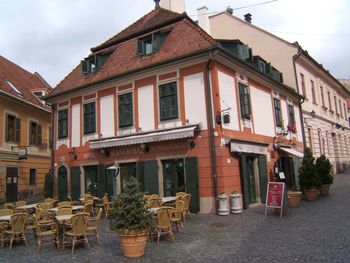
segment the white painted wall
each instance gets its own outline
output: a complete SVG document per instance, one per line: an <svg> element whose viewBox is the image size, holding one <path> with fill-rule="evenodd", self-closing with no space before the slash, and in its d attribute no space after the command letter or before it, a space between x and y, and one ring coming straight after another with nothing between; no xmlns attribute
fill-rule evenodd
<svg viewBox="0 0 350 263"><path fill-rule="evenodd" d="M72 147L78 147L80 146L81 130L80 124L81 122L81 109L80 104L74 104L76 105L72 105L72 123Z"/></svg>
<svg viewBox="0 0 350 263"><path fill-rule="evenodd" d="M100 129L101 129L100 133L101 133L103 138L110 137L111 137L115 135L115 122L114 101L114 96L112 95L108 95L110 96L105 96L100 98Z"/></svg>
<svg viewBox="0 0 350 263"><path fill-rule="evenodd" d="M235 130L239 130L238 114L237 105L237 101L236 99L237 97L235 85L235 81L233 77L226 74L222 72L218 71L219 92L220 94L220 104L221 110L226 109L227 107L231 108L230 113L231 117L231 121L229 125L224 127L227 129Z"/></svg>
<svg viewBox="0 0 350 263"><path fill-rule="evenodd" d="M154 99L153 88L152 84L147 86L141 87L138 90L138 103L139 125L140 129L141 127L142 132L145 131L154 130L155 128L154 111Z"/></svg>
<svg viewBox="0 0 350 263"><path fill-rule="evenodd" d="M273 115L274 117L274 112L272 108L271 98L271 94L268 93L260 89L250 86L251 98L252 111L253 115L255 132L257 134L268 136L275 136L274 122Z"/></svg>
<svg viewBox="0 0 350 263"><path fill-rule="evenodd" d="M201 129L207 130L207 117L205 101L206 101L205 97L205 93L204 78L203 73L198 73L184 77L185 109L185 118L189 120L189 124L194 124L201 123Z"/></svg>

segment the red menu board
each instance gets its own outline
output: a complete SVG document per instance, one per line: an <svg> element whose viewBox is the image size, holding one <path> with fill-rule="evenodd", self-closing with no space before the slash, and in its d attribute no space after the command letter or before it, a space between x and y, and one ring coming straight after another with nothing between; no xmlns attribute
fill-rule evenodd
<svg viewBox="0 0 350 263"><path fill-rule="evenodd" d="M271 207L282 208L283 204L284 188L284 183L282 182L269 182L268 185L267 196L266 203L266 207Z"/></svg>

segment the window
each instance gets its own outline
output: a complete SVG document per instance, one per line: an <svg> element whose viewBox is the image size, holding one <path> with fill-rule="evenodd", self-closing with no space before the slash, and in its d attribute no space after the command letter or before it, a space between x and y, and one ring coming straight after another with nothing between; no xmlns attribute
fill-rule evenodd
<svg viewBox="0 0 350 263"><path fill-rule="evenodd" d="M326 141L327 145L328 155L330 155L330 148L329 139L329 135L327 131L326 134Z"/></svg>
<svg viewBox="0 0 350 263"><path fill-rule="evenodd" d="M52 147L52 129L50 126L48 129L48 141L49 149L53 148Z"/></svg>
<svg viewBox="0 0 350 263"><path fill-rule="evenodd" d="M314 83L311 79L310 84L311 84L312 98L312 102L316 104L316 99L315 90Z"/></svg>
<svg viewBox="0 0 350 263"><path fill-rule="evenodd" d="M148 55L156 52L159 51L165 39L169 33L169 31L159 31L161 32L154 33L146 37L137 40L137 54L140 55Z"/></svg>
<svg viewBox="0 0 350 263"><path fill-rule="evenodd" d="M301 73L300 74L301 81L302 95L304 95L306 98L306 94L305 81L304 75Z"/></svg>
<svg viewBox="0 0 350 263"><path fill-rule="evenodd" d="M325 107L324 95L324 91L322 86L320 86L321 96L322 107Z"/></svg>
<svg viewBox="0 0 350 263"><path fill-rule="evenodd" d="M337 100L335 95L334 98L334 105L335 103L334 107L335 105L335 110L336 114L340 114L338 112Z"/></svg>
<svg viewBox="0 0 350 263"><path fill-rule="evenodd" d="M95 133L96 129L96 104L95 102L92 102L84 104L84 134L86 134Z"/></svg>
<svg viewBox="0 0 350 263"><path fill-rule="evenodd" d="M38 124L35 122L30 122L29 140L29 144L32 145L40 146L42 143L42 126Z"/></svg>
<svg viewBox="0 0 350 263"><path fill-rule="evenodd" d="M66 109L58 111L58 137L59 139L63 138L67 138L68 136L68 109Z"/></svg>
<svg viewBox="0 0 350 263"><path fill-rule="evenodd" d="M132 92L124 94L118 96L118 111L119 123L119 127L125 127L132 126L133 124L133 105Z"/></svg>
<svg viewBox="0 0 350 263"><path fill-rule="evenodd" d="M9 142L18 143L20 142L20 119L8 114L6 116L6 136L5 141Z"/></svg>
<svg viewBox="0 0 350 263"><path fill-rule="evenodd" d="M160 116L160 120L163 121L167 120L176 119L178 118L178 107L177 86L177 82L173 82L165 84L159 85L159 98Z"/></svg>
<svg viewBox="0 0 350 263"><path fill-rule="evenodd" d="M321 135L321 131L319 129L318 131L318 141L319 145L320 155L322 155L323 154L322 149Z"/></svg>
<svg viewBox="0 0 350 263"><path fill-rule="evenodd" d="M343 113L342 108L341 101L339 98L339 110L341 118L343 118Z"/></svg>
<svg viewBox="0 0 350 263"><path fill-rule="evenodd" d="M241 115L242 119L250 119L251 112L250 107L250 100L248 86L244 84L240 83L238 83L239 91L240 105Z"/></svg>
<svg viewBox="0 0 350 263"><path fill-rule="evenodd" d="M309 147L313 152L312 134L312 132L311 128L308 128L307 131L308 133Z"/></svg>
<svg viewBox="0 0 350 263"><path fill-rule="evenodd" d="M86 74L90 74L96 72L100 69L101 69L109 57L112 53L112 52L102 54L94 55L86 59L81 61L82 72Z"/></svg>
<svg viewBox="0 0 350 263"><path fill-rule="evenodd" d="M331 100L331 96L329 91L327 91L328 98L329 108L330 111L334 111L332 109Z"/></svg>
<svg viewBox="0 0 350 263"><path fill-rule="evenodd" d="M35 185L36 183L36 169L32 169L32 167L29 172L29 184L31 185Z"/></svg>
<svg viewBox="0 0 350 263"><path fill-rule="evenodd" d="M281 103L279 99L275 98L274 99L274 106L275 112L276 126L278 127L282 127L282 118L281 107Z"/></svg>
<svg viewBox="0 0 350 263"><path fill-rule="evenodd" d="M295 134L296 130L295 120L294 107L292 105L288 105L288 113L289 117L288 130L294 132Z"/></svg>

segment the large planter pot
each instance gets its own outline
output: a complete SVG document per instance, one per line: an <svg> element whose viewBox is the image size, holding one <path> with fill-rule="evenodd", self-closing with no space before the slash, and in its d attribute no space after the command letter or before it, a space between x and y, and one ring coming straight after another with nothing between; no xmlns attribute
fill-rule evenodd
<svg viewBox="0 0 350 263"><path fill-rule="evenodd" d="M141 232L120 233L118 233L118 234L120 241L121 247L122 245L123 255L126 257L134 258L136 257L140 257L144 255L145 247L148 237L148 232L143 231Z"/></svg>
<svg viewBox="0 0 350 263"><path fill-rule="evenodd" d="M302 193L301 191L288 191L288 205L291 207L298 207L300 206Z"/></svg>
<svg viewBox="0 0 350 263"><path fill-rule="evenodd" d="M241 205L240 198L241 195L237 193L229 195L231 196L231 213L236 214L242 213L242 209Z"/></svg>
<svg viewBox="0 0 350 263"><path fill-rule="evenodd" d="M223 195L219 195L219 204L218 215L224 216L222 215L227 215L229 214L228 203L228 198L226 194L221 194Z"/></svg>
<svg viewBox="0 0 350 263"><path fill-rule="evenodd" d="M306 200L310 201L314 201L317 200L318 193L318 189L317 188L313 188L311 189L304 189L304 193L305 193Z"/></svg>
<svg viewBox="0 0 350 263"><path fill-rule="evenodd" d="M329 195L330 185L331 184L324 184L322 185L321 186L319 190L320 192L321 197L322 196L327 196Z"/></svg>

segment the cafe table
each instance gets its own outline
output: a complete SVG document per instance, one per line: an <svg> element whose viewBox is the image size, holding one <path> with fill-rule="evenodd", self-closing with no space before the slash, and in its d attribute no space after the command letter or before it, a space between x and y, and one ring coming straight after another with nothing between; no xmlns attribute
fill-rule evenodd
<svg viewBox="0 0 350 263"><path fill-rule="evenodd" d="M176 196L167 196L169 197L164 197L162 198L162 202L163 204L176 201Z"/></svg>
<svg viewBox="0 0 350 263"><path fill-rule="evenodd" d="M8 223L11 219L11 215L7 215L5 216L0 216L0 221L8 221Z"/></svg>
<svg viewBox="0 0 350 263"><path fill-rule="evenodd" d="M56 214L55 218L58 223L59 231L59 248L63 248L64 229L64 224L72 218L74 214L70 214L68 215L63 215L57 216Z"/></svg>
<svg viewBox="0 0 350 263"><path fill-rule="evenodd" d="M36 208L37 205L39 205L39 203L32 203L34 204L29 204L22 206L16 207L17 209L24 210L28 210Z"/></svg>
<svg viewBox="0 0 350 263"><path fill-rule="evenodd" d="M85 206L79 205L75 206L72 206L72 211L82 210L84 207ZM56 208L50 208L48 209L49 211L57 213L58 207L54 207Z"/></svg>

